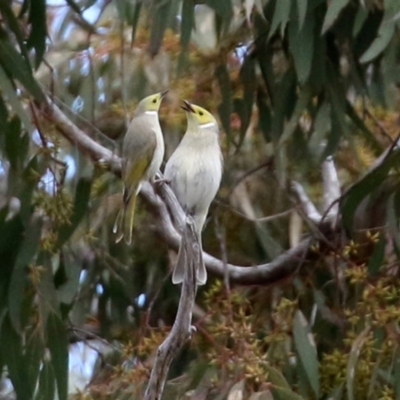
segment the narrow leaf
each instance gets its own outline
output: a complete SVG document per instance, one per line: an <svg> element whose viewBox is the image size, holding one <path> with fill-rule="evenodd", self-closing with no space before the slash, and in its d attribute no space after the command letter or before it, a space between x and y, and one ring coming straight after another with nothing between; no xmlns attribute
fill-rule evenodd
<svg viewBox="0 0 400 400"><path fill-rule="evenodd" d="M25 348L24 362L27 367L29 385L32 387L36 387L38 376L40 371L41 363L45 350L43 341L41 333L37 330L27 341Z"/></svg>
<svg viewBox="0 0 400 400"><path fill-rule="evenodd" d="M151 27L151 32L149 46L148 50L151 56L155 56L158 52L160 48L165 31L168 25L169 19L170 10L173 4L173 1L156 0L154 3L155 10L153 12L153 19Z"/></svg>
<svg viewBox="0 0 400 400"><path fill-rule="evenodd" d="M385 255L385 247L386 243L385 236L381 234L377 243L375 243L373 252L369 259L368 264L368 271L370 275L374 275L378 273L384 261Z"/></svg>
<svg viewBox="0 0 400 400"><path fill-rule="evenodd" d="M23 362L23 347L21 338L13 328L10 320L8 316L6 316L3 321L0 334L0 352L2 355L3 360L7 366L9 376L18 399L31 399L33 395L34 386L30 386L26 363Z"/></svg>
<svg viewBox="0 0 400 400"><path fill-rule="evenodd" d="M273 395L273 399L276 400L304 400L303 398L291 390L287 388L271 386L273 387L269 388Z"/></svg>
<svg viewBox="0 0 400 400"><path fill-rule="evenodd" d="M298 99L293 113L289 121L286 125L282 135L279 140L279 146L286 142L291 136L295 130L298 124L301 117L306 109L307 106L311 99L311 95L312 95L311 91L309 87L304 87L301 91Z"/></svg>
<svg viewBox="0 0 400 400"><path fill-rule="evenodd" d="M281 0L277 1L276 0L274 13L268 38L269 40L274 34L280 25L281 31L281 35L282 37L286 28L286 25L289 20L291 8L292 0Z"/></svg>
<svg viewBox="0 0 400 400"><path fill-rule="evenodd" d="M367 63L373 60L385 50L392 38L395 32L395 27L396 25L394 21L382 21L381 25L378 31L378 35L366 52L361 56L360 61L362 63Z"/></svg>
<svg viewBox="0 0 400 400"><path fill-rule="evenodd" d="M51 363L57 383L57 388L59 400L67 400L68 388L68 339L65 327L63 322L56 314L52 313L49 316L47 326L47 342L51 357Z"/></svg>
<svg viewBox="0 0 400 400"><path fill-rule="evenodd" d="M194 27L195 23L194 12L194 3L191 1L183 1L182 6L182 12L181 29L180 40L181 52L179 57L178 68L178 75L183 67L186 57L188 47L190 42L192 31Z"/></svg>
<svg viewBox="0 0 400 400"><path fill-rule="evenodd" d="M13 76L16 79L39 101L45 101L45 97L40 87L33 77L32 72L21 55L17 51L14 47L8 40L4 31L0 30L0 63L9 75Z"/></svg>
<svg viewBox="0 0 400 400"><path fill-rule="evenodd" d="M285 388L290 389L290 385L282 374L281 372L269 365L264 365L264 369L266 370L267 374L266 380L271 383L275 386L277 386Z"/></svg>
<svg viewBox="0 0 400 400"><path fill-rule="evenodd" d="M290 22L288 31L289 35L290 50L293 56L296 70L299 82L302 83L306 82L310 75L313 60L314 42L314 21L313 14L310 14L306 24L304 24L303 28L299 30L299 22L295 19Z"/></svg>
<svg viewBox="0 0 400 400"><path fill-rule="evenodd" d="M132 27L131 42L133 46L133 44L135 40L137 28L139 20L141 10L143 2L141 1L137 1L134 8L131 25Z"/></svg>
<svg viewBox="0 0 400 400"><path fill-rule="evenodd" d="M347 6L350 1L351 0L332 0L329 5L323 24L322 30L322 34L326 33L326 32L333 24L336 20L343 8Z"/></svg>
<svg viewBox="0 0 400 400"><path fill-rule="evenodd" d="M49 361L43 363L42 369L40 372L38 390L34 400L45 400L54 399L55 391L55 380L54 371L52 366Z"/></svg>
<svg viewBox="0 0 400 400"><path fill-rule="evenodd" d="M46 14L46 0L31 0L31 3L29 15L29 22L31 25L31 31L27 43L28 48L35 48L35 66L37 70L43 58L46 46L47 27Z"/></svg>
<svg viewBox="0 0 400 400"><path fill-rule="evenodd" d="M307 321L302 312L298 310L295 315L293 328L294 340L297 354L306 374L308 381L316 396L319 397L319 376L317 352L316 346Z"/></svg>
<svg viewBox="0 0 400 400"><path fill-rule="evenodd" d="M302 30L306 17L307 13L307 10L308 0L297 0L298 18L299 30Z"/></svg>
<svg viewBox="0 0 400 400"><path fill-rule="evenodd" d="M359 34L368 16L368 9L363 7L358 7L358 10L355 19L352 32L352 36L355 37Z"/></svg>
<svg viewBox="0 0 400 400"><path fill-rule="evenodd" d="M85 215L88 207L89 199L90 201L91 180L85 178L81 178L78 183L76 190L73 209L72 215L69 224L61 227L58 233L58 238L57 245L58 247L65 243L70 237L73 233Z"/></svg>
<svg viewBox="0 0 400 400"><path fill-rule="evenodd" d="M356 372L356 368L361 350L370 332L370 328L368 325L358 336L353 342L348 361L346 373L346 384L348 400L354 400L354 380Z"/></svg>
<svg viewBox="0 0 400 400"><path fill-rule="evenodd" d="M17 332L21 332L21 308L24 297L24 291L28 282L27 277L27 267L36 253L40 242L41 237L42 221L39 219L32 219L26 228L24 234L24 238L19 250L11 278L9 290L8 302L10 318Z"/></svg>
<svg viewBox="0 0 400 400"><path fill-rule="evenodd" d="M351 231L353 222L354 215L358 207L364 198L374 191L377 187L381 185L384 181L391 168L399 164L399 157L400 151L396 150L389 154L386 158L383 163L369 172L348 190L342 199L341 208L344 224L347 230Z"/></svg>

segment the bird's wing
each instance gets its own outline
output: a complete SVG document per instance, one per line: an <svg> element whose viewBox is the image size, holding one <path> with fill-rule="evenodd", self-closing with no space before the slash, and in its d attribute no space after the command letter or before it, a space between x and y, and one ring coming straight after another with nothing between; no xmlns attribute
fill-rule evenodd
<svg viewBox="0 0 400 400"><path fill-rule="evenodd" d="M154 126L147 121L140 117L138 117L132 121L124 140L122 153L123 155L123 178L125 186L128 190L127 196L131 196L133 191L137 190L140 182L151 164L157 144L157 140Z"/></svg>

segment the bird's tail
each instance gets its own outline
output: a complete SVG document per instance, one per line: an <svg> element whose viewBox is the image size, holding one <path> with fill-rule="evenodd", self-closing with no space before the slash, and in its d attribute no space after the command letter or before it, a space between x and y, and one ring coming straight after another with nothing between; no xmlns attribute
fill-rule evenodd
<svg viewBox="0 0 400 400"><path fill-rule="evenodd" d="M125 238L125 241L128 245L131 244L132 238L132 233L134 216L135 206L137 194L135 193L129 197L124 203L123 208L119 211L113 228L113 232L117 235L116 240L116 244L123 238Z"/></svg>
<svg viewBox="0 0 400 400"><path fill-rule="evenodd" d="M188 268L188 260L192 259L192 257L188 257L188 252L193 252L190 241L185 240L182 238L178 253L177 261L174 268L172 279L173 284L179 284L183 282L185 274L186 268ZM207 280L207 273L203 259L202 254L202 245L201 238L199 235L198 239L199 253L199 257L196 263L197 264L196 277L197 285L204 285Z"/></svg>

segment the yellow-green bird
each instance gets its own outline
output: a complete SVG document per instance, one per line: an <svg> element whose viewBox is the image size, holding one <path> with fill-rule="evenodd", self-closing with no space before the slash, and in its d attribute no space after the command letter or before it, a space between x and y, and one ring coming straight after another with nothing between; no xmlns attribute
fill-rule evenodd
<svg viewBox="0 0 400 400"><path fill-rule="evenodd" d="M141 184L147 180L152 180L160 167L164 156L164 142L162 132L159 121L158 113L161 102L168 90L151 95L141 100L136 109L133 117L123 141L122 158L122 178L124 183L123 202L123 207L119 212L113 230L117 235L116 242L118 242L124 237L127 244L131 244L135 204L137 196L141 188Z"/></svg>
<svg viewBox="0 0 400 400"><path fill-rule="evenodd" d="M200 255L202 250L201 241L201 232L205 222L209 207L219 188L222 176L222 155L220 145L219 128L216 120L213 115L203 108L185 101L182 107L186 112L187 120L187 130L178 147L167 162L164 174L166 181L170 182L172 189L185 212L193 217L200 242ZM178 255L178 259L173 273L172 282L176 284L183 282L186 265L186 257L181 243ZM201 256L200 265L196 275L198 285L206 284L207 273Z"/></svg>

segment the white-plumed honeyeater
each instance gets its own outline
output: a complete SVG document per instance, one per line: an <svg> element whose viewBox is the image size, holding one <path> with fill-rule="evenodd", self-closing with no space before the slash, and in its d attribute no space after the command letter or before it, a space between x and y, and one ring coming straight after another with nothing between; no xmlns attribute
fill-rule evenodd
<svg viewBox="0 0 400 400"><path fill-rule="evenodd" d="M122 177L124 185L123 200L123 207L119 212L113 230L117 235L116 242L118 242L124 237L127 244L130 244L132 240L132 232L136 199L141 187L142 182L153 179L160 167L164 156L164 142L162 132L159 121L158 111L162 100L168 91L164 91L149 96L140 101L136 109L133 117L123 141L122 156Z"/></svg>
<svg viewBox="0 0 400 400"><path fill-rule="evenodd" d="M209 207L219 188L222 175L222 155L220 145L219 130L218 123L211 113L200 107L185 101L182 107L186 112L187 120L187 130L179 145L166 164L164 175L166 180L170 182L171 187L185 212L193 217L200 243L200 255L202 251L201 240L201 232L206 219ZM181 243L175 268L173 274L172 280L174 284L183 282L186 265L186 259ZM206 284L207 274L201 255L199 265L196 275L198 285Z"/></svg>

